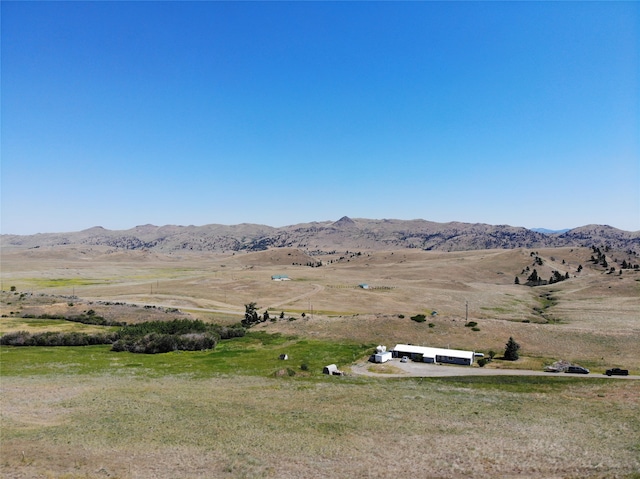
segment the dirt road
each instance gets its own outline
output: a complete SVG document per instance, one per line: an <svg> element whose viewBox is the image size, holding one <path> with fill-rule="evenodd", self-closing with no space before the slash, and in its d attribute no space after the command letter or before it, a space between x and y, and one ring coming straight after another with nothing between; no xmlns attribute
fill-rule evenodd
<svg viewBox="0 0 640 479"><path fill-rule="evenodd" d="M462 366L419 363L410 361L403 364L399 359L394 359L384 364L376 364L368 362L358 363L350 367L353 374L363 375L382 378L413 377L439 377L462 376L497 376L501 375L510 376L551 376L571 377L620 379L640 379L638 375L620 376L607 376L603 374L580 374L552 373L530 370L485 368ZM398 372L388 371L395 368Z"/></svg>

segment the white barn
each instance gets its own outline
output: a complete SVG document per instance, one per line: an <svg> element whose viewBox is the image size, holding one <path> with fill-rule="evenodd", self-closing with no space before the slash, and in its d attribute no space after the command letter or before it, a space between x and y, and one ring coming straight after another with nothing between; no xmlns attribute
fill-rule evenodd
<svg viewBox="0 0 640 479"><path fill-rule="evenodd" d="M414 360L421 361L427 363L444 363L464 365L472 365L474 360L474 352L470 351L450 349L436 348L404 344L397 344L392 351L394 358L406 356Z"/></svg>

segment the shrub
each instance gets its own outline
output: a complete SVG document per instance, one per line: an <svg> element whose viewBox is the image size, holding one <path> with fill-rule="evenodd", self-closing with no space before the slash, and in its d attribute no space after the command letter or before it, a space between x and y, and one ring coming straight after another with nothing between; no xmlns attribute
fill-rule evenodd
<svg viewBox="0 0 640 479"><path fill-rule="evenodd" d="M230 327L211 324L206 324L200 320L176 319L172 321L152 321L123 327L118 333L118 340L112 345L112 351L127 351L135 353L155 354L179 350L189 351L213 349L219 340L245 336L246 330L238 325Z"/></svg>
<svg viewBox="0 0 640 479"><path fill-rule="evenodd" d="M423 314L418 314L416 315L411 317L410 319L411 319L414 321L421 323L426 321L426 316Z"/></svg>
<svg viewBox="0 0 640 479"><path fill-rule="evenodd" d="M490 361L486 360L488 359L482 358L477 361L479 366L479 367L483 367Z"/></svg>
<svg viewBox="0 0 640 479"><path fill-rule="evenodd" d="M480 328L476 327L472 327L471 330L475 332L481 331L480 330Z"/></svg>
<svg viewBox="0 0 640 479"><path fill-rule="evenodd" d="M4 345L17 346L80 346L104 344L112 344L117 338L117 333L106 333L90 334L75 332L66 333L58 332L46 332L33 334L24 331L8 333L0 337L0 344Z"/></svg>
<svg viewBox="0 0 640 479"><path fill-rule="evenodd" d="M470 327L472 328L477 326L477 322L473 321L470 321L465 324L465 327Z"/></svg>
<svg viewBox="0 0 640 479"><path fill-rule="evenodd" d="M428 326L430 328L434 328L435 326L435 324L433 323L429 323Z"/></svg>

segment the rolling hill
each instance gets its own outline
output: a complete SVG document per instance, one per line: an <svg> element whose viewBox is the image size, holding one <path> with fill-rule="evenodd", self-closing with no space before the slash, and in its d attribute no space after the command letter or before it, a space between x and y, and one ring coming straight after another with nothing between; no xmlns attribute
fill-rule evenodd
<svg viewBox="0 0 640 479"><path fill-rule="evenodd" d="M99 226L77 232L24 235L2 235L0 239L2 248L35 248L67 245L86 246L102 246L130 250L148 250L166 253L192 251L229 252L234 251L259 251L271 248L294 247L308 251L381 250L412 249L446 251L462 251L494 249L532 248L572 246L577 247L604 246L640 254L640 232L628 232L604 225L587 225L559 233L546 233L514 226L456 222L440 223L422 220L368 219L352 219L346 216L336 221L312 222L280 227L254 224L187 226L166 225L162 226L144 225L125 230L108 230Z"/></svg>

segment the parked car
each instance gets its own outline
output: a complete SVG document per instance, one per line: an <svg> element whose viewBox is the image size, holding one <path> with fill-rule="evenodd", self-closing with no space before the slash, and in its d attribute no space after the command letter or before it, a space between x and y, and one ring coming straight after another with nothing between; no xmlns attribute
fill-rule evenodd
<svg viewBox="0 0 640 479"><path fill-rule="evenodd" d="M627 376L629 373L629 371L625 369L617 368L610 368L612 369L607 369L605 373L607 376L618 375L623 376Z"/></svg>
<svg viewBox="0 0 640 479"><path fill-rule="evenodd" d="M590 371L586 368L578 366L569 366L565 371L565 373L584 374L589 374Z"/></svg>
<svg viewBox="0 0 640 479"><path fill-rule="evenodd" d="M544 372L557 373L561 371L562 370L556 367L551 366L547 366L544 368Z"/></svg>
<svg viewBox="0 0 640 479"><path fill-rule="evenodd" d="M401 362L404 363L408 362L408 357L406 356L404 356L401 358Z"/></svg>

